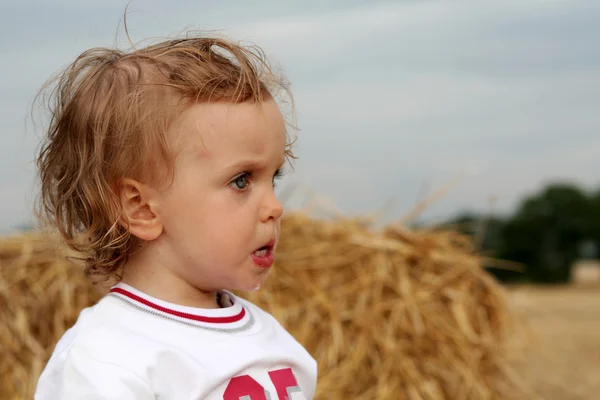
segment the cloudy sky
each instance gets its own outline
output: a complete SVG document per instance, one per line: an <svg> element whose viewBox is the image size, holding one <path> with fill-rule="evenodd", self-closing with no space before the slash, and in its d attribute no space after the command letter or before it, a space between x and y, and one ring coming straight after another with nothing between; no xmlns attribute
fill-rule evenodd
<svg viewBox="0 0 600 400"><path fill-rule="evenodd" d="M509 213L523 196L534 192L550 181L571 181L591 189L600 186L600 2L545 0L488 2L316 0L274 1L136 1L131 2L128 25L134 41L177 34L186 28L217 29L226 36L260 45L274 62L282 66L293 83L300 133L297 150L299 157L294 174L285 179L282 185L296 183L328 200L345 213L368 213L391 201L390 218L401 216L422 198L460 174L469 173L453 190L428 209L426 216L436 218L467 209L488 210L491 196L496 196L495 211ZM1 0L0 9L0 232L30 220L36 173L32 161L42 130L32 124L29 113L34 94L48 77L89 46L126 45L121 18L127 2L122 0L84 1Z"/></svg>

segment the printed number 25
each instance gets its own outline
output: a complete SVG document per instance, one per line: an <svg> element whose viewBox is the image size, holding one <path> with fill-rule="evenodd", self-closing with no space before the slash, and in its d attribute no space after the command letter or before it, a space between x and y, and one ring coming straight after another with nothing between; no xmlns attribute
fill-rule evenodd
<svg viewBox="0 0 600 400"><path fill-rule="evenodd" d="M223 395L223 400L270 400L263 387L249 375L234 377L229 383ZM276 389L279 400L290 400L289 394L293 392L300 392L300 389L291 369L291 368L269 371L269 375Z"/></svg>

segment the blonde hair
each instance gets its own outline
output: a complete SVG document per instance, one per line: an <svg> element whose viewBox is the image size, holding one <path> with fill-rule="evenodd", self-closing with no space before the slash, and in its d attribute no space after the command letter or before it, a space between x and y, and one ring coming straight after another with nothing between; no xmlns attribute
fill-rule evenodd
<svg viewBox="0 0 600 400"><path fill-rule="evenodd" d="M44 99L48 101L50 120L37 160L41 188L37 209L40 219L57 229L70 248L83 255L86 274L95 280L119 279L128 256L141 242L118 223L122 212L116 185L122 179L127 177L142 180L152 180L143 164L164 165L163 172L172 171L172 155L166 135L169 125L189 106L199 102L222 101L237 103L249 101L259 103L282 92L292 101L287 83L284 78L273 73L263 52L258 47L244 47L222 38L188 35L184 38L172 39L142 48L125 51L96 47L85 52L42 89L50 89ZM288 161L293 157L289 137L285 148Z"/></svg>

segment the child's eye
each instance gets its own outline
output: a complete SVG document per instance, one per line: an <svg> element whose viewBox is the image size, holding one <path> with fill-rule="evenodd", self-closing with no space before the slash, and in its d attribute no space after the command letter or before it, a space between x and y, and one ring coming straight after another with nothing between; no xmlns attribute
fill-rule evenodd
<svg viewBox="0 0 600 400"><path fill-rule="evenodd" d="M248 183L248 174L245 173L237 177L232 183L236 189L241 190L245 189L247 187Z"/></svg>
<svg viewBox="0 0 600 400"><path fill-rule="evenodd" d="M276 185L276 180L280 179L282 178L284 174L282 170L280 169L278 170L277 170L273 177L272 181L274 188Z"/></svg>

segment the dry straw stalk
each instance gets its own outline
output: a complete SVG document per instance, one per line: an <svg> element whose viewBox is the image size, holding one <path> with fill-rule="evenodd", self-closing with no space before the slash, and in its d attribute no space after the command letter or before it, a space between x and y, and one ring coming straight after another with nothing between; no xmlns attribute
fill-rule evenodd
<svg viewBox="0 0 600 400"><path fill-rule="evenodd" d="M266 287L257 292L241 294L270 312L309 350L319 363L318 399L513 399L533 396L511 366L510 357L519 348L517 330L502 288L485 272L470 240L453 232L429 230L410 230L395 226L379 232L369 229L363 221L342 218L318 221L301 214L289 214L283 220L281 241L276 265ZM51 237L33 233L9 237L0 242L0 399L30 399L37 379L57 340L75 321L80 311L100 298L102 291L91 286L85 279L79 266L66 260L66 251Z"/></svg>

